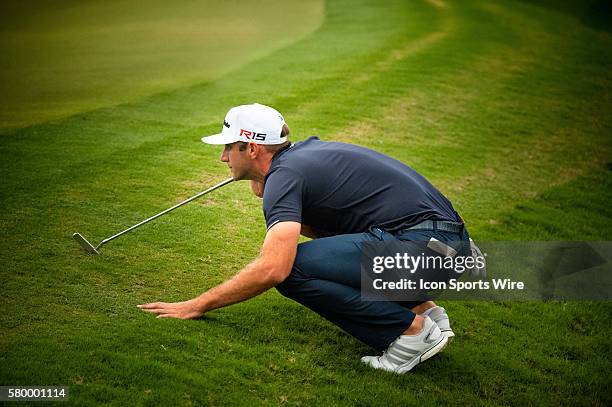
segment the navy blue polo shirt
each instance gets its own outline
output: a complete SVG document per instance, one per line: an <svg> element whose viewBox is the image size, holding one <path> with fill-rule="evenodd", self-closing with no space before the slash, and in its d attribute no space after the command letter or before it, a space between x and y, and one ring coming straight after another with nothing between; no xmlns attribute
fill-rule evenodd
<svg viewBox="0 0 612 407"><path fill-rule="evenodd" d="M436 219L456 222L461 221L449 200L423 177L410 167L381 153L359 146L337 142L324 142L314 136L275 155L264 181L263 211L268 229L280 221L295 221L314 228L322 236L365 232L371 227L378 227L391 233L417 224L424 220Z"/></svg>

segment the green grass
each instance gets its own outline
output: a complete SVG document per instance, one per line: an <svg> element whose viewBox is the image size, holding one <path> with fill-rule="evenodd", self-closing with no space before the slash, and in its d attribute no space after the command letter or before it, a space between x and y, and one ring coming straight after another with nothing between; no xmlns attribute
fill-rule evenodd
<svg viewBox="0 0 612 407"><path fill-rule="evenodd" d="M323 4L322 0L294 1L269 0L254 2L245 0L219 1L181 1L171 3L157 0L107 1L78 1L64 0L57 2L39 1L3 2L0 6L0 52L3 57L0 61L0 127L21 127L111 105L137 100L153 94L216 79L241 66L252 63L272 50L282 48L316 29L323 19Z"/></svg>
<svg viewBox="0 0 612 407"><path fill-rule="evenodd" d="M257 100L282 110L297 141L313 134L368 146L392 155L421 171L450 198L478 240L612 240L612 115L612 39L608 25L586 23L593 3L572 2L556 10L553 2L419 1L384 3L327 1L324 22L311 34L221 76L184 87L168 86L162 94L145 84L146 95L115 106L100 96L101 109L91 110L89 102L73 98L80 114L2 132L0 154L3 239L0 243L2 290L0 325L0 382L4 385L70 385L73 404L218 405L251 404L333 405L546 404L611 405L609 389L612 354L609 303L533 303L446 302L458 337L441 355L402 377L361 367L358 357L372 351L302 307L272 291L250 301L211 313L201 321L155 320L134 305L155 300L187 300L232 275L257 254L265 231L259 200L251 195L246 183L230 185L104 247L102 256L86 256L70 237L75 230L96 242L227 177L227 168L217 160L221 150L201 145L199 136L216 132L228 107ZM40 117L36 110L16 102L31 117ZM44 7L31 18L44 18Z"/></svg>

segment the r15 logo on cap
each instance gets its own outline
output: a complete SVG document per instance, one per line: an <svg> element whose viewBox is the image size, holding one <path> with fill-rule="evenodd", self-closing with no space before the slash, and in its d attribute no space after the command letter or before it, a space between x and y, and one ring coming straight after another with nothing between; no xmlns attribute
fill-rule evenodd
<svg viewBox="0 0 612 407"><path fill-rule="evenodd" d="M250 140L263 141L264 141L266 137L266 133L257 133L253 132L242 129L240 131L240 136L243 136Z"/></svg>

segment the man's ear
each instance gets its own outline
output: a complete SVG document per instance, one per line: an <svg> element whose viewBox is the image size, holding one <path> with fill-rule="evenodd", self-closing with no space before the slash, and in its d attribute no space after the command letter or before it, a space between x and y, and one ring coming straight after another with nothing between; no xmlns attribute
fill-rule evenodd
<svg viewBox="0 0 612 407"><path fill-rule="evenodd" d="M248 151L249 156L251 159L255 159L260 153L260 151L262 148L262 146L255 143L248 143L247 151Z"/></svg>

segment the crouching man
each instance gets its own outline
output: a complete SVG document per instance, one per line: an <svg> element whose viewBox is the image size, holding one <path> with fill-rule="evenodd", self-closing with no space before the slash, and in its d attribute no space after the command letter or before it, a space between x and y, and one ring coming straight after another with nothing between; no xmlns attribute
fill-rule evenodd
<svg viewBox="0 0 612 407"><path fill-rule="evenodd" d="M220 160L229 165L234 180L250 180L253 192L262 198L267 231L260 256L229 280L188 301L173 303L161 302L139 305L141 309L163 318L199 318L209 311L252 298L274 287L283 295L309 308L358 339L378 350L387 350L380 356L364 356L361 361L375 368L403 374L421 362L441 351L453 334L446 311L431 301L400 302L392 301L365 301L360 294L360 244L384 239L427 240L433 238L463 248L469 237L461 219L449 201L422 176L408 166L383 154L358 146L335 142L324 142L315 137L293 144L288 141L289 129L280 113L268 106L254 104L234 107L227 114L220 134L202 138L205 143L225 146ZM300 233L314 239L297 245Z"/></svg>

